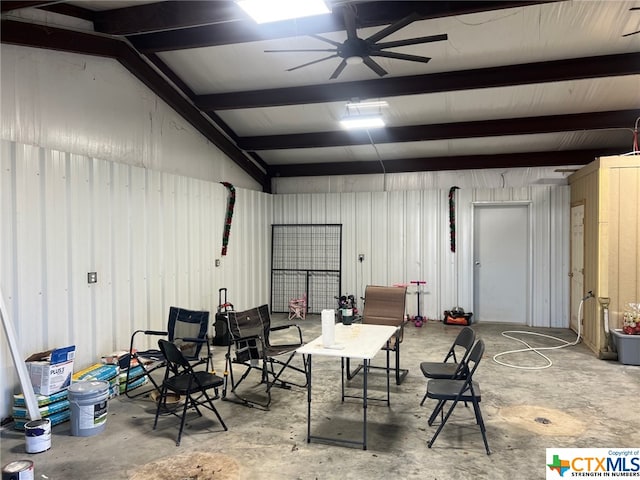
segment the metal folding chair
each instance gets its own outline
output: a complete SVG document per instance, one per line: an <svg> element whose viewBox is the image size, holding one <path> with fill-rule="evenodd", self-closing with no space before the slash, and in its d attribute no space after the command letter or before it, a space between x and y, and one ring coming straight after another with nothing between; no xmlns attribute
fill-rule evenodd
<svg viewBox="0 0 640 480"><path fill-rule="evenodd" d="M213 402L214 398L207 393L211 389L217 389L223 385L223 378L206 371L195 371L192 365L174 342L161 339L158 342L160 350L165 358L166 368L164 378L162 382L155 417L153 429L156 429L161 408L181 419L176 445L180 445L183 430L188 409L193 407L201 417L202 413L198 407L203 406L213 412L226 432L228 429L216 408ZM181 411L167 406L166 402L169 392L184 397L184 404Z"/></svg>
<svg viewBox="0 0 640 480"><path fill-rule="evenodd" d="M472 403L474 410L476 423L479 425L487 455L491 453L488 444L485 426L480 409L481 394L479 384L473 378L484 352L485 346L483 340L479 339L473 347L466 361L463 362L468 372L464 379L432 379L428 381L426 397L438 401L428 421L430 427L438 415L442 413L447 402L451 403L438 428L428 443L430 449L458 403L462 401Z"/></svg>

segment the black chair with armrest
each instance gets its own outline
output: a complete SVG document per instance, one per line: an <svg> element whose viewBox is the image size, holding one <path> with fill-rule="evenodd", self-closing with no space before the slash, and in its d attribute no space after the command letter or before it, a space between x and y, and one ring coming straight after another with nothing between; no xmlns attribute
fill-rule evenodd
<svg viewBox="0 0 640 480"><path fill-rule="evenodd" d="M230 384L230 390L241 404L252 406L257 406L268 409L271 402L271 390L273 386L289 389L293 385L306 388L306 370L291 364L297 349L304 344L301 330L299 326L294 324L288 324L272 327L269 308L267 304L241 312L232 311L226 312L227 330L230 340L227 348L225 368L225 382L222 394L223 399L230 400L227 396L227 390ZM260 383L266 384L266 399L249 398L239 394L238 388L254 369L260 373ZM290 376L283 377L286 370L290 370L304 375L304 384L291 380ZM241 365L245 370L238 379L234 376L233 365Z"/></svg>
<svg viewBox="0 0 640 480"><path fill-rule="evenodd" d="M125 385L125 394L130 398L134 398L160 390L160 385L151 373L165 366L165 357L159 349L151 349L140 351L135 350L136 335L143 334L147 336L167 336L168 340L176 344L182 353L193 366L204 365L206 370L212 369L212 356L208 339L209 311L198 311L172 306L169 310L167 331L155 330L137 330L133 332L130 342L129 355ZM139 391L133 390L144 376L152 384L152 388ZM204 346L206 350L206 355L202 355Z"/></svg>

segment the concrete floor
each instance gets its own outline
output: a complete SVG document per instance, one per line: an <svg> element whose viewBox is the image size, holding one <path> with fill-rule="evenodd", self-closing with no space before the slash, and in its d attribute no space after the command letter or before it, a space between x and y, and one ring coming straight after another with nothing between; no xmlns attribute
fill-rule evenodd
<svg viewBox="0 0 640 480"><path fill-rule="evenodd" d="M24 458L35 462L35 478L52 480L87 479L127 479L142 464L193 451L226 454L240 465L239 479L421 479L545 479L545 448L600 447L640 448L640 367L599 360L583 345L547 352L554 365L542 370L526 370L504 367L491 359L498 352L521 348L521 344L501 336L501 332L514 326L483 324L474 325L477 335L486 341L486 353L476 375L483 392L482 408L492 455L487 457L478 428L473 421L473 410L458 406L431 450L426 445L436 428L427 426L427 419L435 404L430 400L419 407L426 385L418 366L422 360L441 360L460 328L430 321L420 329L408 324L402 350L402 366L411 369L403 385L391 384L391 406L370 402L368 451L341 445L306 443L306 390L295 387L291 390L275 389L269 412L219 400L217 406L229 429L225 433L209 411L201 418L191 414L179 448L174 445L179 421L173 416L161 417L157 431L152 431L154 404L148 399L129 399L123 396L110 401L106 431L90 437L71 437L69 422L53 427L52 449L38 454L26 454L23 434L8 427L1 431L1 464ZM315 357L313 366L314 390L312 433L358 439L361 435L362 408L356 399L340 403L339 360ZM299 321L308 342L321 333L319 315ZM522 365L544 365L536 354L529 352L503 359ZM384 376L380 371L370 374L370 389L374 392L383 390ZM573 341L576 334L567 330L537 330ZM248 394L259 395L263 390L255 376L247 385ZM556 344L546 339L530 341L535 347ZM223 351L213 353L218 369L223 365ZM382 366L384 358L381 353L373 362Z"/></svg>

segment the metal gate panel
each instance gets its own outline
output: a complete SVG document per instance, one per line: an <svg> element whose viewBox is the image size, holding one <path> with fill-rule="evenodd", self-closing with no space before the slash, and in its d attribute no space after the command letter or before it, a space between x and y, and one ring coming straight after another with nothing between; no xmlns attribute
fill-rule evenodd
<svg viewBox="0 0 640 480"><path fill-rule="evenodd" d="M289 301L307 294L308 313L320 313L322 309L335 307L335 297L340 296L342 245L342 224L284 224L282 225L272 225L272 282L271 307L273 312L287 312Z"/></svg>

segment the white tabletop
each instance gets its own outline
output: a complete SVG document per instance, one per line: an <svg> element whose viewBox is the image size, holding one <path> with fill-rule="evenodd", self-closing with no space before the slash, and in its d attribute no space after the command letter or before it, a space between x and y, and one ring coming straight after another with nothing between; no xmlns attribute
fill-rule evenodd
<svg viewBox="0 0 640 480"><path fill-rule="evenodd" d="M297 352L302 354L319 355L370 360L376 355L389 339L396 331L397 327L384 325L362 324L356 324L346 325L339 323L335 325L335 344L333 348L324 348L322 335L312 341L297 349Z"/></svg>

